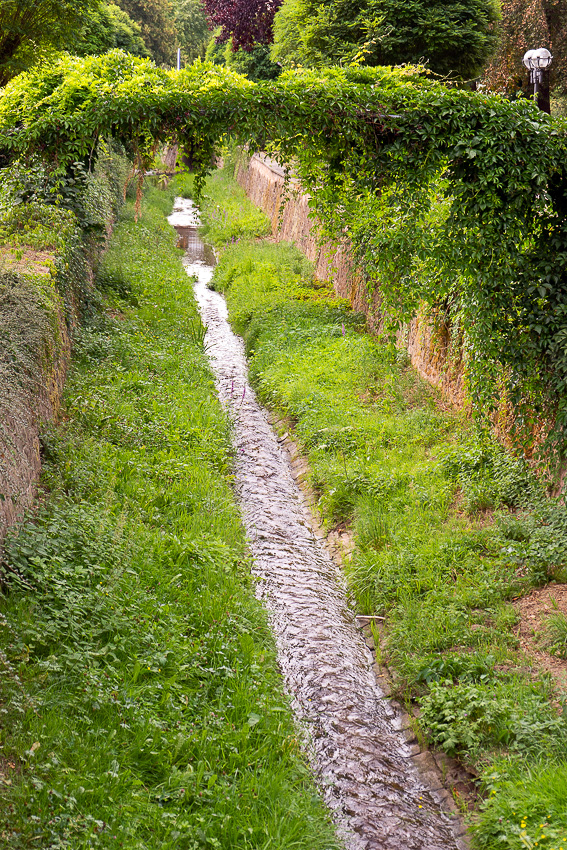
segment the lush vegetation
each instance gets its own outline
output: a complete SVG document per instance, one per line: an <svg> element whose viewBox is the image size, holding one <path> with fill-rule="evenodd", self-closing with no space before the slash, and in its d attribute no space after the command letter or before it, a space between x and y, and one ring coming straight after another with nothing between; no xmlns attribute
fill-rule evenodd
<svg viewBox="0 0 567 850"><path fill-rule="evenodd" d="M204 8L200 0L179 0L175 14L175 22L182 53L183 64L189 64L199 57L203 58L207 44L211 36L209 25Z"/></svg>
<svg viewBox="0 0 567 850"><path fill-rule="evenodd" d="M183 63L190 63L195 57L204 53L205 45L211 36L202 0L121 0L88 0L84 2L71 0L3 0L0 10L0 86L26 69L53 60L59 52L66 50L75 55L102 55L115 48L123 49L132 55L150 57L158 64L175 62L175 48L178 44L183 51Z"/></svg>
<svg viewBox="0 0 567 850"><path fill-rule="evenodd" d="M59 427L46 430L43 439L45 497L31 517L6 540L2 577L5 593L1 605L0 701L2 708L2 846L60 848L122 847L199 848L332 848L336 840L310 782L281 689L265 615L255 599L239 516L230 491L232 460L229 425L219 405L203 349L203 329L164 214L171 208L171 195L153 192L138 224L130 203L99 270L97 300L76 339L76 357L67 391L66 416Z"/></svg>
<svg viewBox="0 0 567 850"><path fill-rule="evenodd" d="M139 24L145 44L156 63L174 63L176 32L173 4L166 0L117 0L118 5L135 21Z"/></svg>
<svg viewBox="0 0 567 850"><path fill-rule="evenodd" d="M58 179L49 174L41 161L26 169L20 162L3 171L0 183L0 332L2 352L0 367L0 495L2 502L0 534L5 533L4 521L19 515L30 499L30 475L34 474L34 442L37 438L40 419L53 415L66 367L70 330L90 308L91 294L90 276L105 238L108 225L122 205L124 182L131 166L116 146L104 144L92 174L78 167Z"/></svg>
<svg viewBox="0 0 567 850"><path fill-rule="evenodd" d="M270 224L266 216L245 197L240 187L232 181L227 184L226 175L223 171L215 171L209 179L205 191L201 197L200 206L204 216L202 231L203 238L216 246L223 246L229 243L233 243L245 238L269 236L271 231ZM176 190L180 195L191 198L194 193L194 181L192 176L187 174L176 177L175 186Z"/></svg>
<svg viewBox="0 0 567 850"><path fill-rule="evenodd" d="M252 49L248 50L241 48L234 50L231 39L225 43L217 42L213 33L213 38L209 41L205 53L206 61L219 65L224 65L231 70L244 75L254 81L271 80L277 78L281 72L281 67L270 59L270 46L262 44L255 44Z"/></svg>
<svg viewBox="0 0 567 850"><path fill-rule="evenodd" d="M466 79L479 74L496 47L499 10L494 0L409 0L365 0L358 2L346 0L285 0L274 19L274 39L272 57L286 66L300 65L318 67L356 62L367 65L394 65L404 63L426 63L434 72L445 75L456 75Z"/></svg>
<svg viewBox="0 0 567 850"><path fill-rule="evenodd" d="M79 55L94 55L103 54L115 48L123 49L127 52L137 56L148 57L150 53L143 39L141 26L135 21L119 6L113 3L103 3L94 8L88 18L79 29L76 34L70 34L67 48L73 53Z"/></svg>
<svg viewBox="0 0 567 850"><path fill-rule="evenodd" d="M225 247L212 284L226 293L232 324L244 337L253 383L260 398L283 418L282 428L291 428L310 463L310 483L318 497L319 510L329 530L350 528L357 547L346 566L353 599L359 611L383 616L382 659L394 668L399 695L422 708L418 726L435 746L461 758L479 771L485 796L473 828L475 848L562 848L567 834L567 714L549 679L536 672L520 652L514 629L517 617L511 600L544 583L567 580L567 513L563 500L548 500L525 464L508 456L496 443L482 438L461 414L447 411L434 391L410 368L405 352L364 332L364 319L335 298L325 283L315 281L306 259L291 245L242 239L233 243L228 223L237 231L233 202L236 189L219 174L207 185L204 212L223 210L227 224L218 241ZM557 616L547 629L548 640L564 652L566 630ZM243 199L244 216L250 221L249 202ZM219 238L213 226L208 236Z"/></svg>
<svg viewBox="0 0 567 850"><path fill-rule="evenodd" d="M473 830L477 849L567 846L565 709L548 680L535 677L518 652L511 599L540 584L567 580L567 523L563 501L548 499L520 456L543 446L561 460L567 452L567 284L566 127L528 104L443 85L422 68L362 68L364 64L427 59L436 73L476 74L494 45L496 8L483 0L429 5L382 0L360 5L286 0L277 16L274 58L326 69L289 71L274 83L251 82L276 76L266 52L277 2L209 3L209 14L230 44L208 50L226 68L198 62L177 75L112 47L171 63L176 27L190 57L202 55L208 30L202 7L191 0L177 3L175 17L166 0L5 2L0 11L0 84L63 47L97 57L57 59L19 76L0 93L0 246L11 268L1 277L1 322L19 347L3 364L20 384L36 380L53 349L54 316L81 306L86 325L79 330L65 423L43 436L45 500L5 545L1 613L2 839L9 848L168 847L333 848L335 840L298 748L264 615L254 598L240 522L231 497L230 427L216 401L203 350L203 331L162 215L171 197L154 194L139 223L131 206L99 271L97 292L78 287L87 252L99 245L127 174L112 151L131 154L140 183L159 142L179 141L199 168L194 185L178 180L178 189L200 195L206 173L228 137L294 166L327 238L348 243L370 290L380 287L385 335L378 341L364 335L362 321L318 283L295 248L245 241L268 233L267 222L216 175L202 195L209 239L226 248L214 285L227 293L233 324L244 335L258 394L293 426L311 467L311 482L328 529L352 528L357 546L348 573L358 609L385 617L382 652L396 671L398 689L421 707L420 729L435 745L477 766L486 796ZM517 450L514 458L438 404L391 342L397 324L427 310L462 346L474 408L491 422L497 409ZM567 625L561 614L550 615L542 640L557 657L566 655ZM14 266L35 254L47 254L47 270L24 278ZM31 316L37 334L21 333Z"/></svg>
<svg viewBox="0 0 567 850"><path fill-rule="evenodd" d="M178 137L205 171L226 132L254 147L267 147L283 162L293 162L327 235L340 242L347 236L370 289L379 286L384 308L394 322L410 316L424 303L436 308L448 325L462 329L472 397L478 408L488 413L504 399L511 431L516 430L526 450L548 438L561 455L565 447L567 366L564 355L567 298L565 177L565 129L526 101L512 103L498 97L448 88L410 69L332 69L324 73L297 71L270 83L254 83L223 68L197 64L179 73L170 73L118 52L84 60L66 59L49 69L15 79L0 98L0 148L7 158L40 153L63 169L74 161L95 156L99 137L112 133L137 154L140 168L149 162L155 142Z"/></svg>

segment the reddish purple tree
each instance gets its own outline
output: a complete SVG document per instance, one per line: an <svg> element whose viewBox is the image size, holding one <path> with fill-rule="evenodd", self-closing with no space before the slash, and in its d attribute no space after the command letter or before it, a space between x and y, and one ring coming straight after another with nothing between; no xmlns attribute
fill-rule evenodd
<svg viewBox="0 0 567 850"><path fill-rule="evenodd" d="M231 38L234 50L241 48L247 51L252 50L255 44L269 44L272 40L272 28L274 16L283 0L203 0L211 25L223 27L217 41L224 42Z"/></svg>

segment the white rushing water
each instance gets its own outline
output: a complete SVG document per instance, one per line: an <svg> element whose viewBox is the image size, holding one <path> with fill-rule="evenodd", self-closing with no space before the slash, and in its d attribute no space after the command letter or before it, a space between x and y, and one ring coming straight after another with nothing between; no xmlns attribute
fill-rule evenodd
<svg viewBox="0 0 567 850"><path fill-rule="evenodd" d="M184 262L188 274L195 278L195 293L203 323L207 326L206 343L219 394L232 419L237 460L235 488L254 561L260 595L268 609L277 644L279 662L299 725L308 732L308 750L313 769L329 807L333 810L341 833L349 850L452 850L466 846L458 835L461 830L458 820L441 811L442 789L427 784L414 762L415 747L409 745L401 729L400 716L380 691L372 666L374 659L354 621L336 567L311 528L310 519L291 473L289 462L247 380L247 365L242 342L230 329L224 297L208 288L213 272L214 257L197 235L198 213L190 200L177 199L170 221L187 251Z"/></svg>

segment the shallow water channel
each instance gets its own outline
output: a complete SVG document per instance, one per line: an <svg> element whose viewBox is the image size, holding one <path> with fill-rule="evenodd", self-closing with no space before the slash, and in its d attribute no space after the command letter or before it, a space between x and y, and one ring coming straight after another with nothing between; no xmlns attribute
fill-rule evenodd
<svg viewBox="0 0 567 850"><path fill-rule="evenodd" d="M220 397L233 419L237 458L235 486L259 581L258 592L269 611L277 645L279 662L300 728L305 731L311 763L328 805L334 810L339 832L349 850L454 850L463 846L458 824L439 808L443 790L426 780L413 759L417 747L407 743L399 713L383 696L372 668L374 659L347 606L343 581L324 546L311 529L309 514L291 472L289 460L247 381L247 366L242 342L230 329L224 297L207 288L213 273L214 254L198 237L199 213L190 200L178 198L169 221L179 233L179 244L186 249L184 264L188 274L195 277L195 293L203 323L207 326L206 343Z"/></svg>

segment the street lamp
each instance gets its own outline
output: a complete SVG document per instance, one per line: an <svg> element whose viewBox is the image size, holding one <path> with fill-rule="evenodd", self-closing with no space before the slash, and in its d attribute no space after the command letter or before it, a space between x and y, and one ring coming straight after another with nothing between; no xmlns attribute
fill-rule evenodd
<svg viewBox="0 0 567 850"><path fill-rule="evenodd" d="M534 87L534 98L539 108L548 113L550 112L548 70L553 58L549 50L543 47L536 49L528 50L523 57L523 63L530 72L530 82Z"/></svg>

